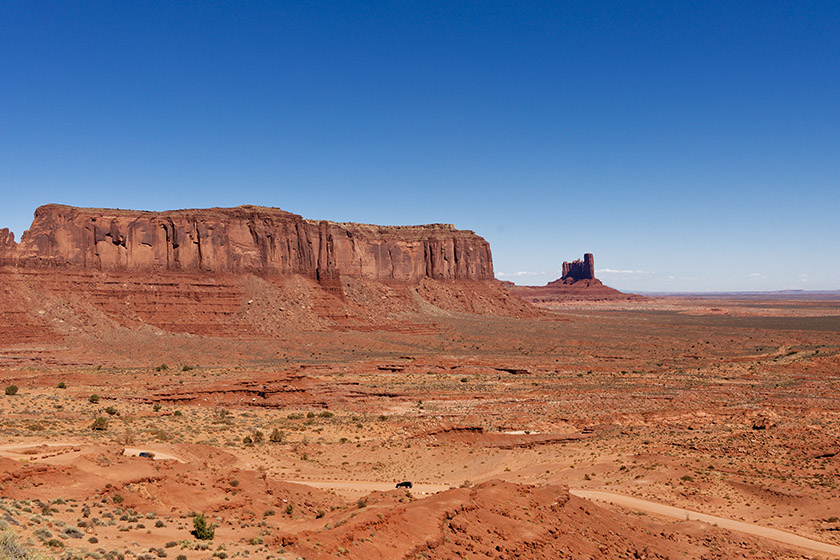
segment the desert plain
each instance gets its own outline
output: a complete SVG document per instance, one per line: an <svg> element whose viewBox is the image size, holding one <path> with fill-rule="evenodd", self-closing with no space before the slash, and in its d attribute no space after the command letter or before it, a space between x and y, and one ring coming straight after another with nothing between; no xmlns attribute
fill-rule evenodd
<svg viewBox="0 0 840 560"><path fill-rule="evenodd" d="M252 273L143 272L46 266L0 266L0 385L0 519L22 544L50 558L266 558L285 559L614 558L779 559L840 557L840 392L840 299L835 294L568 299L532 306L493 280L424 278L412 283L379 282L339 275L328 283L303 275L266 276ZM211 540L194 529L200 514L215 531Z"/></svg>
<svg viewBox="0 0 840 560"><path fill-rule="evenodd" d="M98 558L136 557L413 558L636 558L819 558L831 555L697 522L570 496L569 489L604 491L772 528L840 547L838 496L838 372L840 368L840 301L661 299L638 303L578 303L521 317L497 317L459 312L432 312L403 317L402 329L298 331L293 325L271 337L219 337L115 326L74 334L72 323L60 340L2 346L3 386L17 385L18 392L2 399L2 515L18 533L48 554ZM212 542L192 537L192 515L199 512L218 525ZM66 325L73 320L72 310L51 308L41 310ZM126 449L152 452L154 459L128 455ZM104 430L91 429L98 417L108 420ZM411 490L394 488L402 480L413 481Z"/></svg>

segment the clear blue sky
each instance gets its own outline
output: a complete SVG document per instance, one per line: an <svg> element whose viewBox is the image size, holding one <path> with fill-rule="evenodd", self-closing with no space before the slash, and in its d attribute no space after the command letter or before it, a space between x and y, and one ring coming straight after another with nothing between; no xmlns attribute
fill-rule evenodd
<svg viewBox="0 0 840 560"><path fill-rule="evenodd" d="M719 290L840 289L840 2L526 2L74 2L4 1L0 6L0 221L20 236L38 205L48 203L155 210L248 204L275 206L312 218L390 224L444 222L475 231L491 242L497 276L524 284L542 284L559 276L561 263L594 252L599 276L610 285L626 290Z"/></svg>

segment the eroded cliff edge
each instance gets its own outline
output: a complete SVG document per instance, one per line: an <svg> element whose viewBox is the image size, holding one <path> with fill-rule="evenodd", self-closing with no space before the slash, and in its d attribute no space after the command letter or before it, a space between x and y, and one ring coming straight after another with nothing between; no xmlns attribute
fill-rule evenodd
<svg viewBox="0 0 840 560"><path fill-rule="evenodd" d="M413 226L384 226L311 220L274 208L251 206L157 212L80 208L51 204L37 208L32 225L17 244L8 230L0 230L0 264L22 267L77 267L110 271L196 271L282 275L299 274L317 279L321 284L328 285L341 276L370 280L415 283L426 278L442 280L492 280L494 276L490 247L486 240L472 232L444 224Z"/></svg>

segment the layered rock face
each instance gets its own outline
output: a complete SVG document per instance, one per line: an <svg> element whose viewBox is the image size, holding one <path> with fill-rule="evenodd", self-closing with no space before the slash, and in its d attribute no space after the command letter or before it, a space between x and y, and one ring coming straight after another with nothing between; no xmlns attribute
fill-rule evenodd
<svg viewBox="0 0 840 560"><path fill-rule="evenodd" d="M45 205L36 210L34 222L17 245L8 230L0 230L0 264L24 267L41 266L79 267L107 271L199 271L217 273L253 273L265 275L306 275L326 286L336 283L341 276L382 281L415 283L425 278L444 280L491 280L494 276L489 244L471 231L457 230L451 225L437 224L417 226L382 226L307 220L279 209L249 206L157 212L74 208L60 205Z"/></svg>

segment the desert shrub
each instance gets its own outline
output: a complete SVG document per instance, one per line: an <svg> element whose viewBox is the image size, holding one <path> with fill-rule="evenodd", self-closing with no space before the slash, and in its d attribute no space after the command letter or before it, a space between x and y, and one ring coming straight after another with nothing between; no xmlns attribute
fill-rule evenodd
<svg viewBox="0 0 840 560"><path fill-rule="evenodd" d="M127 427L122 435L118 438L118 442L124 445L130 445L134 444L136 439L134 433L131 429Z"/></svg>
<svg viewBox="0 0 840 560"><path fill-rule="evenodd" d="M64 389L67 387L66 383L62 381L58 383L57 388Z"/></svg>
<svg viewBox="0 0 840 560"><path fill-rule="evenodd" d="M165 523L161 520L157 520L155 523L155 527L157 528L161 528L165 527Z"/></svg>
<svg viewBox="0 0 840 560"><path fill-rule="evenodd" d="M92 424L91 427L92 430L101 431L107 430L109 422L107 418L103 417L97 417Z"/></svg>
<svg viewBox="0 0 840 560"><path fill-rule="evenodd" d="M156 367L155 370L159 372L161 371L168 370L168 368L167 364L163 363Z"/></svg>
<svg viewBox="0 0 840 560"><path fill-rule="evenodd" d="M98 394L93 394L89 396L88 400L91 404L95 404L99 403L100 399L100 398Z"/></svg>
<svg viewBox="0 0 840 560"><path fill-rule="evenodd" d="M15 385L10 385L5 388L5 394L8 396L12 396L18 393L18 387Z"/></svg>
<svg viewBox="0 0 840 560"><path fill-rule="evenodd" d="M153 411L156 412L160 411L162 407L163 406L159 403L155 403L153 406Z"/></svg>
<svg viewBox="0 0 840 560"><path fill-rule="evenodd" d="M177 417L181 417L183 416L183 412L180 410L176 410L173 412L173 416Z"/></svg>
<svg viewBox="0 0 840 560"><path fill-rule="evenodd" d="M7 560L46 560L46 557L39 552L29 549L21 543L17 535L9 528L5 528L0 533L0 558ZM57 539L51 539L60 543Z"/></svg>
<svg viewBox="0 0 840 560"><path fill-rule="evenodd" d="M331 418L335 415L332 412L328 411L321 411L323 412L319 413L319 416L323 418Z"/></svg>
<svg viewBox="0 0 840 560"><path fill-rule="evenodd" d="M65 545L64 544L61 540L54 538L48 540L44 543L47 547L63 549Z"/></svg>
<svg viewBox="0 0 840 560"><path fill-rule="evenodd" d="M93 536L92 535L89 539L88 537L88 542L92 544L96 544L99 542L97 537Z"/></svg>
<svg viewBox="0 0 840 560"><path fill-rule="evenodd" d="M198 540L211 540L214 538L215 530L215 525L208 525L206 519L205 515L202 513L193 518L194 529L192 533Z"/></svg>
<svg viewBox="0 0 840 560"><path fill-rule="evenodd" d="M290 503L286 505L285 512L288 515L292 515L294 510L294 504Z"/></svg>
<svg viewBox="0 0 840 560"><path fill-rule="evenodd" d="M65 536L72 538L82 538L84 534L78 529L74 527L65 527L62 532Z"/></svg>
<svg viewBox="0 0 840 560"><path fill-rule="evenodd" d="M242 443L247 446L251 446L253 445L253 441L250 435L247 435L243 438Z"/></svg>
<svg viewBox="0 0 840 560"><path fill-rule="evenodd" d="M190 371L194 369L195 368L189 365L183 365L182 367L182 371L185 372Z"/></svg>
<svg viewBox="0 0 840 560"><path fill-rule="evenodd" d="M269 436L269 441L273 443L282 443L286 437L286 432L282 431L275 427Z"/></svg>
<svg viewBox="0 0 840 560"><path fill-rule="evenodd" d="M119 415L119 411L113 406L109 406L104 409L106 413L112 416L117 415Z"/></svg>
<svg viewBox="0 0 840 560"><path fill-rule="evenodd" d="M313 418L317 415L314 412L310 411L311 412L307 412L306 417L309 418Z"/></svg>
<svg viewBox="0 0 840 560"><path fill-rule="evenodd" d="M256 444L260 444L264 442L265 438L263 432L260 430L255 430L252 435L252 441Z"/></svg>
<svg viewBox="0 0 840 560"><path fill-rule="evenodd" d="M238 487L240 483L241 482L237 479L232 479L234 480L230 480L229 483L231 487Z"/></svg>
<svg viewBox="0 0 840 560"><path fill-rule="evenodd" d="M115 494L112 498L112 502L115 504L119 504L124 502L124 497L119 494Z"/></svg>

